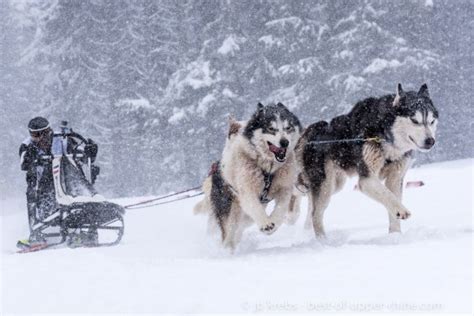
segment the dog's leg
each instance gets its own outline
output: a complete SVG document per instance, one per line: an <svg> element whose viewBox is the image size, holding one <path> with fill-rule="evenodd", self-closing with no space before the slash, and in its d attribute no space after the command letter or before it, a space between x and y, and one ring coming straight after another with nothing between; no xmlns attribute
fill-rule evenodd
<svg viewBox="0 0 474 316"><path fill-rule="evenodd" d="M324 227L323 222L324 212L328 206L332 195L334 194L334 176L332 173L328 173L324 179L316 188L311 190L308 194L308 212L304 226L307 230L313 227L316 234L316 236L324 236Z"/></svg>
<svg viewBox="0 0 474 316"><path fill-rule="evenodd" d="M287 214L286 219L286 223L289 225L294 225L298 219L300 214L301 193L297 192L297 190L294 190L292 195L290 199L289 211Z"/></svg>
<svg viewBox="0 0 474 316"><path fill-rule="evenodd" d="M296 187L297 191L301 192L302 195L306 195L307 197L308 204L307 209L307 214L304 226L306 230L312 227L312 217L311 212L312 208L311 203L311 194L308 194L309 190L309 181L305 176L303 172L302 172L300 173L299 173L295 187ZM302 162L299 163L303 164Z"/></svg>
<svg viewBox="0 0 474 316"><path fill-rule="evenodd" d="M255 194L255 192L240 191L240 195L246 198L241 198L240 201L242 211L252 218L262 232L269 235L273 233L276 229L276 225L269 216L265 213L265 206L260 203L259 198Z"/></svg>
<svg viewBox="0 0 474 316"><path fill-rule="evenodd" d="M324 235L323 222L323 214L328 205L330 201L330 197L341 190L346 182L347 176L343 174L337 173L333 174L327 171L327 177L321 185L319 190L324 189L321 193L317 194L316 201L320 204L313 205L313 194L308 194L308 212L306 221L304 225L305 229L310 229L313 225L313 208L319 211L317 227L321 227L322 235Z"/></svg>
<svg viewBox="0 0 474 316"><path fill-rule="evenodd" d="M311 194L312 205L312 209L311 213L313 226L316 237L325 237L325 232L323 222L324 211L328 207L331 197L334 192L334 179L333 175L327 174L327 178L323 181L318 189L312 189Z"/></svg>
<svg viewBox="0 0 474 316"><path fill-rule="evenodd" d="M221 232L222 235L222 232L218 223L218 222L213 213L210 213L208 218L207 225L207 229L206 231L208 235L216 234L217 232Z"/></svg>
<svg viewBox="0 0 474 316"><path fill-rule="evenodd" d="M401 203L398 197L385 186L378 177L384 175L385 159L379 146L370 143L364 145L362 150L364 163L363 163L358 166L359 180L359 187L362 192L386 207L389 212L394 218L407 219L411 214Z"/></svg>
<svg viewBox="0 0 474 316"><path fill-rule="evenodd" d="M329 160L320 166L319 174L318 178L314 178L309 195L310 196L308 202L309 205L308 210L308 216L312 217L307 219L306 226L310 226L311 221L316 237L324 237L325 235L323 220L324 212L328 206L331 198L335 191L337 171L333 163Z"/></svg>
<svg viewBox="0 0 474 316"><path fill-rule="evenodd" d="M235 248L239 243L240 243L244 230L253 224L253 220L247 215L241 211L238 224L234 232L234 238L233 236Z"/></svg>
<svg viewBox="0 0 474 316"><path fill-rule="evenodd" d="M230 249L232 253L235 249L236 245L234 238L235 232L239 227L238 228L239 223L235 223L235 221L232 225L226 226L226 236L223 241L223 244L224 248Z"/></svg>
<svg viewBox="0 0 474 316"><path fill-rule="evenodd" d="M401 204L402 199L403 183L404 177L408 169L409 163L408 159L405 159L391 164L387 167L382 170L382 173L385 177L385 185L396 197ZM401 232L400 221L397 217L393 216L392 212L388 212L389 220L389 233L397 232Z"/></svg>
<svg viewBox="0 0 474 316"><path fill-rule="evenodd" d="M225 234L223 234L223 247L230 249L232 253L236 248L235 236L236 232L240 229L240 220L239 222L240 213L234 202L228 216L223 224L223 229L224 227Z"/></svg>
<svg viewBox="0 0 474 316"><path fill-rule="evenodd" d="M304 226L305 229L310 229L313 227L312 220L313 205L312 204L312 195L313 194L309 193L307 195L307 203L308 201L307 210L307 214Z"/></svg>
<svg viewBox="0 0 474 316"><path fill-rule="evenodd" d="M251 218L242 212L239 205L233 204L231 212L225 224L225 228L226 234L223 243L224 247L229 249L234 252L241 239L242 235L244 231L252 222Z"/></svg>
<svg viewBox="0 0 474 316"><path fill-rule="evenodd" d="M275 225L275 229L277 229L283 222L285 218L285 217L289 211L290 203L292 196L292 190L290 189L281 189L279 194L276 195L275 200L275 207L273 211L270 216L271 221L276 224Z"/></svg>
<svg viewBox="0 0 474 316"><path fill-rule="evenodd" d="M372 175L366 176L360 176L359 181L359 187L362 192L385 206L394 218L403 219L407 219L411 215L409 211L403 206L395 194L390 191L378 178Z"/></svg>

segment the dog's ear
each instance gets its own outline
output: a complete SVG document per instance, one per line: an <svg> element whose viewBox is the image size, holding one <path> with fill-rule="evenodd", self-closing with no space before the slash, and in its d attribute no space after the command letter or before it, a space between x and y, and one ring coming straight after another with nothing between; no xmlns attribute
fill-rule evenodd
<svg viewBox="0 0 474 316"><path fill-rule="evenodd" d="M229 115L228 120L229 124L228 137L229 139L232 135L237 134L242 126L232 115Z"/></svg>
<svg viewBox="0 0 474 316"><path fill-rule="evenodd" d="M396 91L396 95L393 102L393 106L399 106L400 104L400 100L405 94L405 93L402 87L401 83L398 83Z"/></svg>
<svg viewBox="0 0 474 316"><path fill-rule="evenodd" d="M419 96L430 97L429 94L428 87L426 83L424 83L420 88L418 92L418 94Z"/></svg>
<svg viewBox="0 0 474 316"><path fill-rule="evenodd" d="M259 117L263 115L265 111L265 106L261 103L259 102L257 105L257 109L254 115L257 117Z"/></svg>
<svg viewBox="0 0 474 316"><path fill-rule="evenodd" d="M283 104L280 102L279 103L278 101L277 106L284 109L287 109L287 107Z"/></svg>
<svg viewBox="0 0 474 316"><path fill-rule="evenodd" d="M229 127L236 123L238 123L234 116L231 114L229 114L228 119L228 121Z"/></svg>

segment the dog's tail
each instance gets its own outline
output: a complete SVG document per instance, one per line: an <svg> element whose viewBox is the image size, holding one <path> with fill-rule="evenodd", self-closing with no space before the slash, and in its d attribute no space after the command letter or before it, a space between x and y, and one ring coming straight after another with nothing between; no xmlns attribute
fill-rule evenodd
<svg viewBox="0 0 474 316"><path fill-rule="evenodd" d="M193 209L193 213L196 214L205 214L210 212L212 207L211 205L210 196L212 184L212 177L210 176L204 180L202 187L202 189L204 193L204 198L195 205Z"/></svg>

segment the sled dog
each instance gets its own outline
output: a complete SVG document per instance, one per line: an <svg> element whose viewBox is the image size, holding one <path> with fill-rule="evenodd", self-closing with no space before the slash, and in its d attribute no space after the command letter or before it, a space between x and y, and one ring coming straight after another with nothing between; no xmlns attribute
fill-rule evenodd
<svg viewBox="0 0 474 316"><path fill-rule="evenodd" d="M264 106L259 103L255 112L248 122L239 122L231 119L228 133L221 160L214 164L209 175L203 183L204 199L197 204L194 209L194 213L209 212L209 225L217 225L221 234L223 246L234 250L241 238L244 229L255 222L262 233L269 235L276 231L288 215L289 211L298 209L297 200L292 195L297 173L294 149L301 133L302 127L297 117L282 104ZM266 206L270 200L275 200L275 207L271 215L266 215Z"/></svg>
<svg viewBox="0 0 474 316"><path fill-rule="evenodd" d="M399 83L395 94L389 95L378 98L368 98L357 103L348 114L337 116L329 122L321 121L310 125L304 132L295 149L298 162L302 171L299 175L297 187L308 193L308 216L305 227L313 226L316 236L324 236L323 216L332 196L342 188L347 176L358 175L358 188L366 195L385 206L389 215L389 232L400 232L400 219L404 220L410 217L410 212L401 202L402 196L403 180L415 151L427 152L435 145L435 133L438 121L438 112L430 97L427 85L423 84L418 92L412 91L404 91Z"/></svg>

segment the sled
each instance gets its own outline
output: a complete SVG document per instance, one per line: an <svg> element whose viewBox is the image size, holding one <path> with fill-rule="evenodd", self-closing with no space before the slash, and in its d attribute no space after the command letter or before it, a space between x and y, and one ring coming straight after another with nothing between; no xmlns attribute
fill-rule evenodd
<svg viewBox="0 0 474 316"><path fill-rule="evenodd" d="M53 246L64 244L71 248L82 247L116 246L122 239L124 232L124 219L125 209L119 205L105 200L103 196L98 194L93 186L93 178L90 158L84 163L85 153L77 152L77 148L83 143L88 142L85 138L69 129L63 128L62 132L53 134L51 156L43 156L41 159L52 164L54 195L57 207L50 215L43 219L37 220L30 227L32 234L38 237L41 242L32 244L30 248L26 243L17 242L21 253L36 251L49 248ZM68 153L67 147L69 137L75 138L75 148L76 152Z"/></svg>

